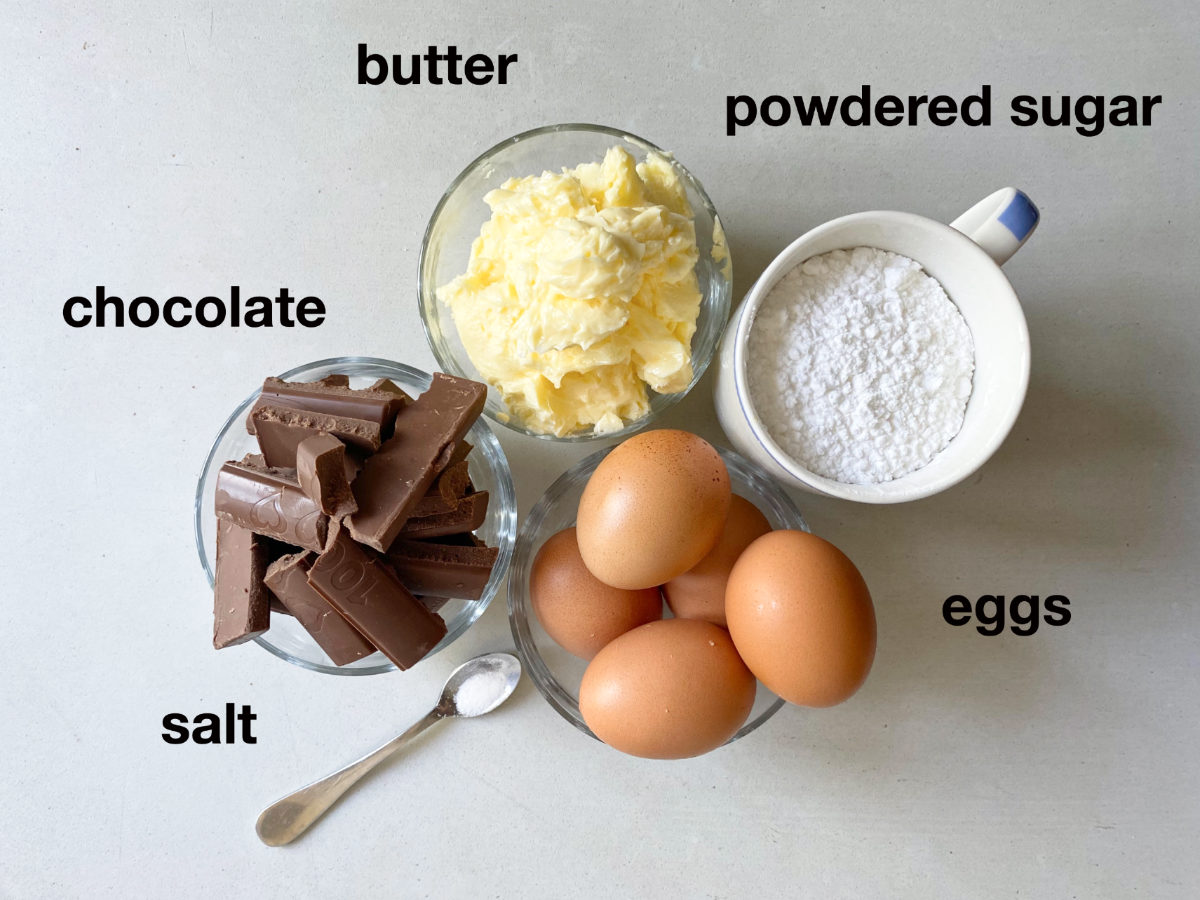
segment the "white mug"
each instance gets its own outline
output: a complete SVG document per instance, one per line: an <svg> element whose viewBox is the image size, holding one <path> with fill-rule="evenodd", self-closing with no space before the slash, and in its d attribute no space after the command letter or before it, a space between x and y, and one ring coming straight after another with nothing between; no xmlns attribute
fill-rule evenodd
<svg viewBox="0 0 1200 900"><path fill-rule="evenodd" d="M869 503L897 503L933 495L972 475L999 448L1017 418L1029 384L1030 351L1027 325L1017 296L999 267L1021 247L1038 225L1039 211L1024 193L1010 187L991 194L948 225L914 214L890 211L863 212L835 219L805 233L777 256L747 293L724 334L715 381L715 406L721 425L736 449L785 483L825 495ZM809 258L829 251L862 246L879 248L914 259L941 284L960 311L974 338L975 363L972 389L961 430L926 466L891 481L872 484L846 484L811 472L789 457L769 435L752 403L747 386L746 363L747 339L764 298L786 273Z"/></svg>

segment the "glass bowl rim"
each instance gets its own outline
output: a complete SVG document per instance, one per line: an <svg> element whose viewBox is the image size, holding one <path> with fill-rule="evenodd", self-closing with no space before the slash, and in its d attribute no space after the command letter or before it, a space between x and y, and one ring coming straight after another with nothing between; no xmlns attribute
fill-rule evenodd
<svg viewBox="0 0 1200 900"><path fill-rule="evenodd" d="M502 446L491 429L483 425L489 437L491 455L497 457L500 465L488 464L496 479L499 522L498 555L492 574L480 600L470 616L451 631L427 654L428 658L448 647L479 619L499 591L511 563L516 542L517 506L510 466ZM242 418L260 392L256 389L239 404L220 427L201 468L194 499L193 530L198 556L211 590L215 575L204 544L203 526L205 519L204 492L209 474L221 443L235 423ZM418 381L432 378L431 374L412 366L380 357L362 356L341 356L321 359L298 365L277 376L283 381L325 366L374 366L399 372ZM301 668L325 674L354 677L380 674L397 670L396 665L386 658L376 665L360 667L340 667L298 658L260 636L253 639L255 643L273 655Z"/></svg>
<svg viewBox="0 0 1200 900"><path fill-rule="evenodd" d="M501 140L474 158L451 182L439 199L428 221L422 240L417 267L418 309L427 343L437 362L444 370L463 377L469 377L434 339L425 299L428 295L436 306L436 286L429 285L425 270L432 235L445 207L466 179L496 155L524 141L553 134L576 132L601 134L621 140L662 156L694 191L714 225L714 233L723 231L720 216L702 183L674 154L629 131L595 123L567 122L536 127ZM531 431L511 417L504 419L496 417L485 408L484 417L519 434L541 440L562 443L582 443L628 437L646 428L663 412L679 402L695 388L718 353L723 327L717 334L705 359L698 360L693 353L693 376L684 390L670 394L653 393L652 398L664 398L662 405L615 431L598 435L591 430L559 436ZM714 313L727 324L732 307L733 276L732 255L725 239L725 259L719 279L727 284L727 291L709 290L707 295L716 295L720 306Z"/></svg>
<svg viewBox="0 0 1200 900"><path fill-rule="evenodd" d="M507 593L507 609L510 627L518 654L540 694L563 719L590 738L600 740L583 721L580 713L573 714L569 707L570 694L550 671L534 641L530 623L533 613L530 607L518 623L516 591L521 591L527 599L522 605L528 607L528 586L517 584L510 571ZM598 450L578 461L563 472L553 481L526 516L517 534L513 554L515 569L517 561L533 564L529 545L535 532L541 528L550 511L575 484L580 476L591 473L618 444ZM713 445L728 466L730 462L756 486L764 485L783 512L794 519L794 526L809 532L806 520L788 493L758 465L730 449ZM777 696L764 710L741 726L722 746L730 745L761 727L787 704Z"/></svg>

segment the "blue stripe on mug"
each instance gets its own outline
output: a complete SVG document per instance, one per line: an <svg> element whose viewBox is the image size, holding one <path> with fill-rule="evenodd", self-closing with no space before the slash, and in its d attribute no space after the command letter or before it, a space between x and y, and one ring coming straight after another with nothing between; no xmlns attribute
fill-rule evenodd
<svg viewBox="0 0 1200 900"><path fill-rule="evenodd" d="M1005 226L1014 236L1019 241L1023 241L1037 224L1040 214L1037 208L1027 195L1018 190L1007 207L998 217L999 222Z"/></svg>

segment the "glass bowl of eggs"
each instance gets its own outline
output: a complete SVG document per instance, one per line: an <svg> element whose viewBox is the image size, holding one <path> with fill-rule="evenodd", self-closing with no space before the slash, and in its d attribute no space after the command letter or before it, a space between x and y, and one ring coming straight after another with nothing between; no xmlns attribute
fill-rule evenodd
<svg viewBox="0 0 1200 900"><path fill-rule="evenodd" d="M742 548L768 530L809 530L799 510L782 488L754 464L725 448L716 448L685 432L665 430L642 433L632 441L680 434L699 442L700 453L719 460L728 474L729 510L716 546L692 569L660 586L636 589L612 588L596 579L582 560L589 542L576 534L592 515L581 499L603 461L633 441L592 454L566 471L551 485L530 512L518 534L509 575L508 612L515 643L531 677L543 697L568 722L587 735L602 740L589 724L601 725L600 713L588 713L588 697L581 712L581 695L619 692L622 687L600 684L614 668L630 682L656 683L668 667L692 653L690 648L655 643L654 629L699 646L701 651L720 657L716 693L730 680L744 679L754 699L746 713L747 693L735 702L737 722L729 723L715 744L732 743L763 725L785 703L748 673L722 625L725 579ZM691 744L693 751L675 752L641 742L642 735L632 734L630 742L608 736L607 743L636 755L676 758L705 752L714 745ZM650 711L657 723L638 723L638 713L623 713L621 730L654 730L672 715L667 703ZM593 617L586 605L599 591L604 612ZM706 721L675 723L684 731L706 731ZM547 596L562 596L565 607L556 612ZM618 568L632 570L628 554L619 554ZM634 486L654 502L653 487ZM639 480L633 471L625 481L627 486ZM640 540L632 527L626 532L632 541ZM623 571L606 579L619 581ZM676 618L690 621L669 625Z"/></svg>

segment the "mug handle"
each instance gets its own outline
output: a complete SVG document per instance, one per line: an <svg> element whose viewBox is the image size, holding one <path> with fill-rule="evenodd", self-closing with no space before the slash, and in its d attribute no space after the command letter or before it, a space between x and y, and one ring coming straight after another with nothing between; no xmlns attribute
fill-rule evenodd
<svg viewBox="0 0 1200 900"><path fill-rule="evenodd" d="M1011 186L999 190L980 201L950 223L951 227L963 233L984 249L998 265L1003 265L1022 246L1035 230L1040 218L1039 209L1025 193Z"/></svg>

